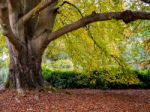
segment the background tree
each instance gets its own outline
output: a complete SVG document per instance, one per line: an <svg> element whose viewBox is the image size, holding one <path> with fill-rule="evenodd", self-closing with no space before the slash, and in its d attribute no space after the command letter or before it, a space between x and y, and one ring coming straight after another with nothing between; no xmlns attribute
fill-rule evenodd
<svg viewBox="0 0 150 112"><path fill-rule="evenodd" d="M65 34L85 26L91 23L99 21L103 21L115 19L118 20L122 20L126 23L132 22L132 21L140 19L147 20L145 19L150 19L150 12L143 12L137 11L133 12L128 10L120 12L109 12L107 11L103 13L96 13L94 10L91 15L86 15L82 18L74 22L64 26L58 30L54 30L54 25L56 21L56 17L59 13L58 9L63 5L63 1L55 0L34 0L30 1L24 0L0 0L0 21L3 31L3 33L6 37L7 42L10 56L9 77L8 79L9 87L18 89L18 90L30 88L39 88L44 86L44 83L41 72L41 66L42 56L49 43Z"/></svg>

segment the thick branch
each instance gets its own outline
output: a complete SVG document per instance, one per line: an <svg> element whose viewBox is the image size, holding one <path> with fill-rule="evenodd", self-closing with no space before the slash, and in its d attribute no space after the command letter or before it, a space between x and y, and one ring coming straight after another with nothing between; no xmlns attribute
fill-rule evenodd
<svg viewBox="0 0 150 112"><path fill-rule="evenodd" d="M10 24L12 28L15 23L16 25L16 21L17 22L19 18L18 17L19 14L17 13L19 12L18 9L19 11L18 6L17 2L16 4L17 0L7 0L8 7L9 17L10 21L11 19Z"/></svg>
<svg viewBox="0 0 150 112"><path fill-rule="evenodd" d="M115 19L118 20L122 20L126 23L128 23L139 19L146 20L150 20L150 12L135 12L129 11L126 11L122 12L118 12L102 13L94 13L90 15L75 22L66 26L65 26L57 31L54 32L50 34L48 41L44 43L48 43L51 42L51 41L56 39L65 34L75 30L79 28L83 27L91 23L99 21L103 21Z"/></svg>
<svg viewBox="0 0 150 112"><path fill-rule="evenodd" d="M21 44L19 40L17 40L17 39L12 31L10 24L8 13L8 9L6 4L1 2L0 0L0 23L2 27L3 31L3 33L9 40L14 46L18 51L21 47Z"/></svg>
<svg viewBox="0 0 150 112"><path fill-rule="evenodd" d="M37 15L38 14L43 10L49 6L53 3L57 1L55 0L48 0L46 3L45 0L43 4L43 2L40 3L30 11L25 15L21 18L20 19L19 21L23 21L24 24L29 21L32 17Z"/></svg>

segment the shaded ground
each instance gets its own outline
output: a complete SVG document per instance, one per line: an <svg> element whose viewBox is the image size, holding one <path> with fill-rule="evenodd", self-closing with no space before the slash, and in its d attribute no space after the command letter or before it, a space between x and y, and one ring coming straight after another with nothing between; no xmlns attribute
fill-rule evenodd
<svg viewBox="0 0 150 112"><path fill-rule="evenodd" d="M150 90L86 90L82 89L80 90L64 90L58 93L38 92L29 91L25 93L27 94L23 96L18 95L14 92L8 90L4 92L0 93L0 112L150 112Z"/></svg>

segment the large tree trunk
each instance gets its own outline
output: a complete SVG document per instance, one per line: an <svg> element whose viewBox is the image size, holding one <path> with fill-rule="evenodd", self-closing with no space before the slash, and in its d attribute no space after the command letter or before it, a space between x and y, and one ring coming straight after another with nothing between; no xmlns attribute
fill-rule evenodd
<svg viewBox="0 0 150 112"><path fill-rule="evenodd" d="M6 7L0 7L0 19L1 19L0 23L5 24L3 25L2 25L4 32L5 30L4 35L5 35L7 39L7 43L9 50L10 58L9 75L8 79L7 84L8 87L20 90L27 89L38 89L44 86L44 82L42 77L41 68L42 56L44 51L47 46L46 44L42 44L46 41L47 42L48 35L52 30L55 22L56 14L56 10L55 6L57 5L58 1L59 0L48 0L44 1L38 0L12 0L2 1L0 0L0 5L5 6L6 4ZM45 4L46 7L39 13L33 17L34 13L38 12L37 11L40 6Z"/></svg>
<svg viewBox="0 0 150 112"><path fill-rule="evenodd" d="M9 72L8 83L10 88L19 89L17 90L28 89L37 89L43 87L43 80L41 70L41 66L42 56L36 56L32 49L30 45L27 46L20 51L15 50L15 49L12 44L8 42L9 51L10 55L10 61Z"/></svg>

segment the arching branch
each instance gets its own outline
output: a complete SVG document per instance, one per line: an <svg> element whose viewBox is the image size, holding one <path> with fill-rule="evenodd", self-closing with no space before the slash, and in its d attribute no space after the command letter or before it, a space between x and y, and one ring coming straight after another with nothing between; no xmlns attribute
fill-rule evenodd
<svg viewBox="0 0 150 112"><path fill-rule="evenodd" d="M77 21L73 23L66 26L65 26L57 31L54 32L50 34L49 38L49 42L50 41L54 40L63 35L70 32L82 27L83 27L91 23L99 21L105 21L114 19L118 20L122 20L126 23L128 23L139 19L146 20L150 20L150 12L136 12L128 11L124 11L122 12L118 12L102 13L94 13Z"/></svg>
<svg viewBox="0 0 150 112"><path fill-rule="evenodd" d="M62 36L63 35L78 29L87 25L91 23L97 22L100 21L105 21L114 19L119 20L123 20L126 24L133 21L141 19L144 20L150 20L150 12L145 12L135 11L131 11L127 10L122 12L117 12L101 13L93 13L90 15L79 20L75 22L65 26L56 31L49 34L49 38L47 40L47 38L45 39L44 37L44 41L42 43L43 49L46 48L49 43L54 40Z"/></svg>

